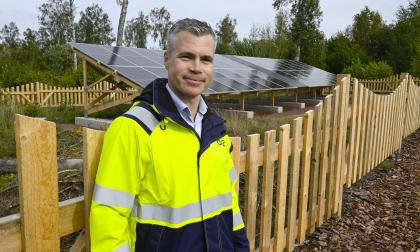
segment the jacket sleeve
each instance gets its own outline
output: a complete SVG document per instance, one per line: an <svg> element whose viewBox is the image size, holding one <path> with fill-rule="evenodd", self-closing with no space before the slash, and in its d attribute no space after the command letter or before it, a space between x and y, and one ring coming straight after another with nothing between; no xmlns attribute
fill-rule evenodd
<svg viewBox="0 0 420 252"><path fill-rule="evenodd" d="M134 251L136 221L131 218L131 213L134 206L135 198L139 189L139 175L138 158L139 148L136 136L136 126L130 119L123 117L118 117L110 126L105 134L103 146L95 183L90 214L90 227L91 251Z"/></svg>

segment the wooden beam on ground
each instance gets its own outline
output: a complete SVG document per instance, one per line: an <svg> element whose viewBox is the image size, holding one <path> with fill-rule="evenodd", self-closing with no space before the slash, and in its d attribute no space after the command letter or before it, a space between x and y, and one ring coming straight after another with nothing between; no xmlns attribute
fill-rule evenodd
<svg viewBox="0 0 420 252"><path fill-rule="evenodd" d="M70 199L59 203L59 227L60 237L79 231L83 228L84 222L84 198L85 197L81 196L76 198ZM22 251L21 230L21 223L20 214L15 214L0 218L0 248L4 251L13 252L18 251Z"/></svg>
<svg viewBox="0 0 420 252"><path fill-rule="evenodd" d="M16 142L18 166L19 188L20 207L22 230L22 251L60 251L60 246L58 194L57 158L56 145L56 130L55 123L40 120L20 115L16 115Z"/></svg>

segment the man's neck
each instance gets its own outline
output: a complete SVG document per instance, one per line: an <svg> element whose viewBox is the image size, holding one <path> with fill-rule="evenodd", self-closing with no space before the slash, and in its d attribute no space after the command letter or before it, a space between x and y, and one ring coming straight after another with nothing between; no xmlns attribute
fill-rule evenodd
<svg viewBox="0 0 420 252"><path fill-rule="evenodd" d="M192 98L185 97L179 94L173 89L172 89L170 85L168 85L169 89L186 105L190 111L192 120L195 121L195 118L198 112L200 101L201 96L196 97Z"/></svg>

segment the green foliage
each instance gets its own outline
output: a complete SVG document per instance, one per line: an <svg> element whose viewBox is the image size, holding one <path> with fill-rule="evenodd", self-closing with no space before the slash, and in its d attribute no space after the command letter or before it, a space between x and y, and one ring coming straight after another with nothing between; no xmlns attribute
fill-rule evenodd
<svg viewBox="0 0 420 252"><path fill-rule="evenodd" d="M230 45L231 44L236 40L237 40L237 34L235 31L235 29L237 22L235 18L231 18L229 14L227 14L222 20L217 23L216 27L217 27L215 32L218 38L218 42L221 44L226 44Z"/></svg>
<svg viewBox="0 0 420 252"><path fill-rule="evenodd" d="M15 48L20 44L19 34L19 30L15 23L14 22L10 22L8 25L4 25L2 29L0 31L0 40L6 45L10 47Z"/></svg>
<svg viewBox="0 0 420 252"><path fill-rule="evenodd" d="M346 35L342 33L338 33L327 41L327 59L326 57L327 67L328 71L330 71L336 74L341 72L344 68L356 63L363 62L367 61L367 56L358 44L353 43Z"/></svg>
<svg viewBox="0 0 420 252"><path fill-rule="evenodd" d="M376 60L380 57L377 57L382 53L379 51L381 48L381 35L383 31L385 25L379 13L371 10L366 6L362 11L354 16L354 20L351 31L352 33L353 42L357 44L366 51L371 58Z"/></svg>
<svg viewBox="0 0 420 252"><path fill-rule="evenodd" d="M0 143L1 141L0 148L0 157L15 157L15 147L14 126L15 114L22 114L22 108L18 107L8 104L0 104Z"/></svg>
<svg viewBox="0 0 420 252"><path fill-rule="evenodd" d="M380 167L381 167L385 170L389 170L393 168L394 167L393 163L388 160L384 160L380 165Z"/></svg>
<svg viewBox="0 0 420 252"><path fill-rule="evenodd" d="M45 3L44 3L38 8L40 12L38 18L40 26L39 31L42 43L46 45L64 44L73 40L73 31L74 17L75 7L73 1L65 0L49 0Z"/></svg>
<svg viewBox="0 0 420 252"><path fill-rule="evenodd" d="M77 42L96 44L101 44L110 45L115 39L112 33L112 25L110 20L108 14L104 13L103 9L97 4L91 4L93 5L88 7L80 13L80 19L77 25L76 34L76 38Z"/></svg>
<svg viewBox="0 0 420 252"><path fill-rule="evenodd" d="M98 118L109 119L113 119L123 114L128 111L131 106L130 104L120 104L122 105L115 106L102 111L97 112L92 114L91 117Z"/></svg>
<svg viewBox="0 0 420 252"><path fill-rule="evenodd" d="M345 68L344 67L343 73L347 74L351 74L354 77L361 79L376 79L388 77L394 74L391 66L389 66L386 62L382 61L378 61L380 62L370 62L369 64L365 65L364 65L360 63L356 63L352 65Z"/></svg>
<svg viewBox="0 0 420 252"><path fill-rule="evenodd" d="M45 113L41 107L37 104L29 104L24 106L23 107L23 114L30 117L44 117L45 115Z"/></svg>
<svg viewBox="0 0 420 252"><path fill-rule="evenodd" d="M147 36L150 31L151 28L149 20L149 17L146 15L141 11L140 11L137 17L134 18L128 21L124 32L124 42L126 46L131 47L129 46L134 46L138 48L146 48L147 40Z"/></svg>
<svg viewBox="0 0 420 252"><path fill-rule="evenodd" d="M56 44L58 45L53 45L49 47L45 50L43 54L44 58L45 59L44 64L46 64L46 68L50 68L56 75L64 74L65 70L71 68L73 63L72 62L72 55L68 46L63 44Z"/></svg>
<svg viewBox="0 0 420 252"><path fill-rule="evenodd" d="M63 104L57 107L48 108L44 108L44 113L48 120L60 123L74 123L74 118L77 117L83 116L83 109L65 104Z"/></svg>
<svg viewBox="0 0 420 252"><path fill-rule="evenodd" d="M167 34L169 30L169 29L172 25L172 23L170 19L170 14L168 10L164 7L160 8L156 7L151 10L151 11L149 15L151 25L152 37L155 42L159 39L159 44L160 48L165 49L166 49L167 43Z"/></svg>
<svg viewBox="0 0 420 252"><path fill-rule="evenodd" d="M33 66L23 64L18 61L12 61L12 60L0 65L0 87L10 87L38 81L44 82L47 78L47 74L46 73L34 68Z"/></svg>

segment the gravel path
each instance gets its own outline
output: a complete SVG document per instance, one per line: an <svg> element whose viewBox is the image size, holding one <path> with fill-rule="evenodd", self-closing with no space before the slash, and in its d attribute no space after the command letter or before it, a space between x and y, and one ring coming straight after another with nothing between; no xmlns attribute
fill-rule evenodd
<svg viewBox="0 0 420 252"><path fill-rule="evenodd" d="M409 251L420 252L420 130L418 130L403 141L401 152L392 155L386 164L373 169L368 175L347 189L345 189L342 218L333 218L325 223L311 236L305 241L304 245L297 247L294 251L391 251L396 252Z"/></svg>

